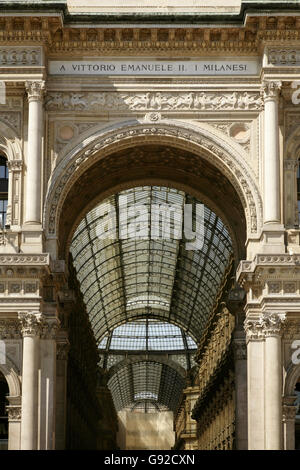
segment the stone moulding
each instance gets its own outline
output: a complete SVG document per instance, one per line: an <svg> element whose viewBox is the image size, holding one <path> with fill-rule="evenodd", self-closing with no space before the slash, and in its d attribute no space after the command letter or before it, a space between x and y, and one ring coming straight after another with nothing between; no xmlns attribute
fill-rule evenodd
<svg viewBox="0 0 300 470"><path fill-rule="evenodd" d="M160 143L171 142L177 146L202 155L205 149L205 158L220 169L223 174L228 177L236 189L245 208L248 230L252 234L256 234L260 227L262 219L262 204L260 194L255 182L255 178L245 161L235 149L217 137L207 129L202 129L194 125L166 119L158 124L144 123L138 125L135 121L123 122L114 126L102 129L78 145L59 162L52 175L48 188L44 211L44 224L48 237L55 235L58 227L60 211L67 193L70 188L83 172L99 158L111 153L123 145L128 146L137 145L138 139L146 136Z"/></svg>
<svg viewBox="0 0 300 470"><path fill-rule="evenodd" d="M267 255L259 254L255 256L253 261L242 260L237 270L237 278L246 273L254 273L256 268L261 265L266 266L270 265L270 267L274 267L274 265L279 266L300 266L300 255L293 254L295 255L284 254L276 255Z"/></svg>

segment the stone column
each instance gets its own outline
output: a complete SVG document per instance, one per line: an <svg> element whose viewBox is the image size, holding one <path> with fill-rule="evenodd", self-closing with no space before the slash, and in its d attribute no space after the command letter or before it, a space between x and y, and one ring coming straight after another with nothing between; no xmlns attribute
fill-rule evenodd
<svg viewBox="0 0 300 470"><path fill-rule="evenodd" d="M38 376L39 354L39 340L42 322L42 315L34 312L23 312L19 314L19 319L21 323L21 329L23 337L23 355L22 378L22 402L21 425L21 450L33 450L37 449L38 417Z"/></svg>
<svg viewBox="0 0 300 470"><path fill-rule="evenodd" d="M69 344L67 340L64 342L57 342L57 351L56 384L56 437L55 450L65 450L66 442L66 422L67 400L67 360L68 358Z"/></svg>
<svg viewBox="0 0 300 470"><path fill-rule="evenodd" d="M44 123L43 118L43 95L45 84L43 81L30 81L26 83L26 88L28 95L29 108L28 115L28 137L27 160L26 186L25 205L25 223L30 224L39 224L41 221L41 172L42 150L43 127Z"/></svg>
<svg viewBox="0 0 300 470"><path fill-rule="evenodd" d="M45 314L44 319L40 343L40 365L39 376L40 386L39 409L39 424L38 449L45 450L54 450L55 446L55 429L56 397L56 333L59 326L59 322L56 317L48 318Z"/></svg>
<svg viewBox="0 0 300 470"><path fill-rule="evenodd" d="M280 205L280 171L279 148L278 117L278 99L281 82L272 81L270 82L265 82L263 87L264 95L264 103L265 107L264 118L264 224L274 223L276 224L280 223L281 216Z"/></svg>
<svg viewBox="0 0 300 470"><path fill-rule="evenodd" d="M261 322L265 335L265 446L266 450L279 450L283 448L282 441L282 356L281 351L282 345L281 339L282 325L285 318L285 314L275 313L262 313Z"/></svg>
<svg viewBox="0 0 300 470"><path fill-rule="evenodd" d="M264 415L265 411L264 394L264 336L261 323L259 317L254 318L246 318L244 325L246 333L247 351L247 382L248 422L248 450L263 450L265 446L264 423Z"/></svg>
<svg viewBox="0 0 300 470"><path fill-rule="evenodd" d="M283 402L283 423L284 445L284 450L295 450L295 419L298 406L294 405L296 397L292 396L290 397L284 397Z"/></svg>

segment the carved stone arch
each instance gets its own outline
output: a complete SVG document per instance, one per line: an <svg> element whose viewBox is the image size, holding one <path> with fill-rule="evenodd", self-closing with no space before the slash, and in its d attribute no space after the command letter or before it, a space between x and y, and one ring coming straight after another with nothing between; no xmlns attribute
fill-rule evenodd
<svg viewBox="0 0 300 470"><path fill-rule="evenodd" d="M246 219L248 237L257 237L262 224L262 205L261 196L255 181L255 177L244 156L234 145L224 139L208 126L187 122L183 122L167 119L157 123L140 122L135 120L117 123L102 129L85 139L64 156L56 166L49 182L44 209L44 225L48 240L56 240L58 236L58 230L63 204L71 188L79 181L81 176L86 172L97 162L103 161L108 156L119 150L132 148L151 143L170 146L174 148L189 152L216 167L220 172L232 185L236 191L241 202ZM51 250L53 256L57 254Z"/></svg>
<svg viewBox="0 0 300 470"><path fill-rule="evenodd" d="M6 363L4 364L0 364L0 370L4 376L7 382L9 389L9 393L11 397L14 396L14 397L21 396L21 385L19 377L17 368L16 367L10 359L6 358Z"/></svg>
<svg viewBox="0 0 300 470"><path fill-rule="evenodd" d="M284 396L291 396L295 395L295 388L298 378L299 380L300 374L300 364L293 364L291 361L287 368L286 375L284 383Z"/></svg>
<svg viewBox="0 0 300 470"><path fill-rule="evenodd" d="M289 160L299 159L300 157L300 129L298 125L287 139L285 145L285 150L284 154L286 159Z"/></svg>

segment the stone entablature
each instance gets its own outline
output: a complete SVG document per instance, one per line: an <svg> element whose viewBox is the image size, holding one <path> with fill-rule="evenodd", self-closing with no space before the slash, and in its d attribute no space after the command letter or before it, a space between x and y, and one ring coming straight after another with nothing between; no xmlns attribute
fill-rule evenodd
<svg viewBox="0 0 300 470"><path fill-rule="evenodd" d="M259 305L263 302L264 305L282 302L285 309L293 311L298 309L300 290L300 266L299 268L300 255L280 254L282 255L256 255L253 261L242 261L239 266L237 272L236 277L239 283L248 292L248 302Z"/></svg>

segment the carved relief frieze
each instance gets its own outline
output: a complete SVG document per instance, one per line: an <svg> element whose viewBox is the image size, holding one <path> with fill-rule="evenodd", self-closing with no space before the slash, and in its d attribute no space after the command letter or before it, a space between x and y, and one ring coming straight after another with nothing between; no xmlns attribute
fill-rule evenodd
<svg viewBox="0 0 300 470"><path fill-rule="evenodd" d="M108 111L144 111L148 110L155 111L188 111L192 110L203 111L226 111L231 110L260 111L262 108L262 99L259 93L255 92L240 91L228 92L184 92L171 93L161 92L150 92L102 92L96 93L88 92L76 93L62 92L48 93L46 100L46 109L49 111L82 111L104 113Z"/></svg>
<svg viewBox="0 0 300 470"><path fill-rule="evenodd" d="M293 47L269 47L266 52L267 60L266 65L279 66L293 66L300 65L300 49Z"/></svg>
<svg viewBox="0 0 300 470"><path fill-rule="evenodd" d="M22 265L26 266L27 265L34 266L45 265L49 265L49 254L33 254L35 255L28 254L24 254L18 253L20 254L1 254L0 257L0 266L3 265L5 266L10 265L18 265L18 266Z"/></svg>
<svg viewBox="0 0 300 470"><path fill-rule="evenodd" d="M38 46L2 46L0 49L0 67L23 67L40 66L43 64L42 55L42 47Z"/></svg>

